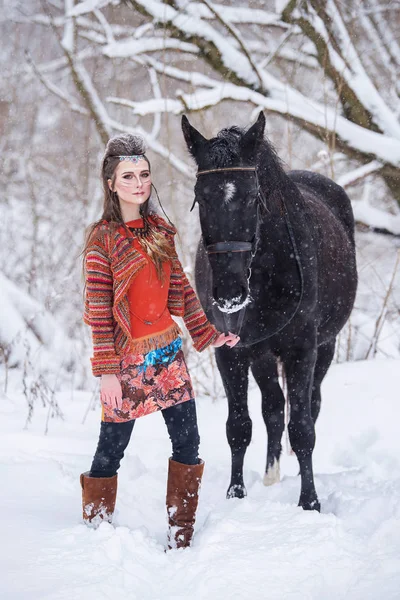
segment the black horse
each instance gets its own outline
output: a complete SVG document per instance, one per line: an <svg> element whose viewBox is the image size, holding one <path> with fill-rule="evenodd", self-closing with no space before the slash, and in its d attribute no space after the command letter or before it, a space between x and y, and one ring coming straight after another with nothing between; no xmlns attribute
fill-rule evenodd
<svg viewBox="0 0 400 600"><path fill-rule="evenodd" d="M248 373L250 367L262 394L262 412L269 437L264 484L279 482L279 463L284 422L284 397L278 379L278 359L282 363L286 378L290 408L289 437L300 466L301 490L299 505L305 509L321 510L314 483L312 456L315 440L315 424L321 405L320 386L334 356L336 337L348 319L354 302L357 284L353 216L349 198L342 188L326 177L307 171L285 171L271 143L264 138L265 118L261 111L256 123L246 132L236 126L221 130L214 139L207 140L182 116L182 129L188 147L198 166L194 205L198 201L202 235L196 257L195 281L200 300L209 319L220 330L240 334L240 342L231 349L225 345L215 350L216 359L228 400L227 438L232 451L232 471L227 496L243 498L246 494L243 478L243 460L252 435L252 426L247 403Z"/></svg>

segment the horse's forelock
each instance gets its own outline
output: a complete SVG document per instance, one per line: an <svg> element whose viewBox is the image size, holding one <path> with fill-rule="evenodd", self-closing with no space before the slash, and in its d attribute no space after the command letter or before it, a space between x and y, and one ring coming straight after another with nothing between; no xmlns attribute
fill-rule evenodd
<svg viewBox="0 0 400 600"><path fill-rule="evenodd" d="M239 161L241 153L240 142L244 133L239 127L234 126L229 128L223 129L218 133L216 137L210 140L210 145L208 149L208 156L213 167L218 168L230 166Z"/></svg>
<svg viewBox="0 0 400 600"><path fill-rule="evenodd" d="M217 136L215 139L240 140L243 137L245 130L237 126L231 126L233 127L221 129Z"/></svg>
<svg viewBox="0 0 400 600"><path fill-rule="evenodd" d="M218 168L229 167L246 161L249 157L243 156L243 149L241 143L246 131L246 130L237 126L222 129L217 135L209 141L209 145L207 149L207 157L210 161L212 168ZM267 139L263 139L257 151L255 158L255 162L261 169L260 173L262 178L266 177L270 182L275 184L284 176L283 163L276 151L272 143Z"/></svg>

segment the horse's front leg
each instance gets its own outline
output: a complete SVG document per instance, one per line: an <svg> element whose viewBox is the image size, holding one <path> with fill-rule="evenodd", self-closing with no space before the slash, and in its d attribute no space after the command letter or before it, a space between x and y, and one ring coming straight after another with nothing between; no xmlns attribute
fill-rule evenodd
<svg viewBox="0 0 400 600"><path fill-rule="evenodd" d="M312 455L315 444L315 427L311 412L311 396L317 352L316 337L314 332L310 335L304 334L303 341L301 345L299 340L291 347L290 352L284 359L290 405L290 421L288 426L290 442L299 462L301 479L301 492L299 502L299 506L306 510L320 510L320 505L315 488L312 461Z"/></svg>
<svg viewBox="0 0 400 600"><path fill-rule="evenodd" d="M252 435L252 422L249 415L247 398L249 362L245 349L237 349L224 346L215 349L216 362L221 375L228 402L228 417L226 425L226 432L232 455L232 462L231 479L227 494L227 498L242 498L247 495L243 477L243 467L244 457Z"/></svg>

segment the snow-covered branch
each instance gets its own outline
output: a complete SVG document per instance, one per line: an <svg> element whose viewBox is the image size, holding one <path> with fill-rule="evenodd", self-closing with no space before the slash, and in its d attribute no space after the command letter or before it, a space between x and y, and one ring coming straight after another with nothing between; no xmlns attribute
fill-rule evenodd
<svg viewBox="0 0 400 600"><path fill-rule="evenodd" d="M371 7L370 17L381 39L392 59L393 63L398 69L400 66L400 46L398 40L398 36L394 35L386 20L383 19L382 11L377 10L381 8L376 0L368 0L368 2Z"/></svg>
<svg viewBox="0 0 400 600"><path fill-rule="evenodd" d="M75 46L75 27L74 18L70 17L67 17L65 22L64 31L64 35L60 44L70 52L72 52ZM65 4L65 11L67 15L72 9L74 5L74 0L64 0Z"/></svg>
<svg viewBox="0 0 400 600"><path fill-rule="evenodd" d="M115 0L84 0L76 5L76 6L70 9L66 14L67 18L76 17L93 12L94 10L98 10L102 9L111 4L116 4Z"/></svg>
<svg viewBox="0 0 400 600"><path fill-rule="evenodd" d="M381 162L375 160L347 173L339 178L336 182L344 188L348 188L349 187L357 184L366 177L381 170L383 166Z"/></svg>
<svg viewBox="0 0 400 600"><path fill-rule="evenodd" d="M400 124L392 111L387 105L367 74L362 64L343 19L333 0L327 0L322 9L318 0L312 0L304 4L286 11L283 16L287 21L299 25L305 33L315 44L320 63L328 77L332 79L337 89L343 105L344 112L350 120L365 127L372 128L370 124L371 118L376 128L392 137L400 138Z"/></svg>
<svg viewBox="0 0 400 600"><path fill-rule="evenodd" d="M221 83L221 81L217 79L213 79L203 74L193 70L189 71L185 71L179 68L172 66L146 55L135 58L135 62L150 67L160 74L166 75L167 77L188 83L192 88L196 88L197 86L204 87L208 87L212 88Z"/></svg>
<svg viewBox="0 0 400 600"><path fill-rule="evenodd" d="M363 224L376 231L385 232L400 237L400 214L396 215L392 215L384 211L374 207L366 200L352 202L353 211L355 219L359 224Z"/></svg>
<svg viewBox="0 0 400 600"><path fill-rule="evenodd" d="M102 25L108 45L114 44L115 43L115 39L114 34L112 28L103 14L100 10L97 9L93 11L100 24Z"/></svg>
<svg viewBox="0 0 400 600"><path fill-rule="evenodd" d="M311 132L318 133L323 138L326 133L334 134L347 148L352 149L355 155L368 155L397 168L400 168L400 141L366 129L351 122L337 114L335 110L310 100L292 88L283 84L271 75L264 73L264 82L268 87L270 95L266 96L247 88L228 83L219 84L211 89L199 89L191 94L177 91L178 99L169 98L155 99L142 102L135 102L131 104L135 114L141 116L158 112L170 112L178 115L186 110L198 111L217 104L224 100L233 100L241 102L250 102L255 106L286 117L296 121Z"/></svg>
<svg viewBox="0 0 400 600"><path fill-rule="evenodd" d="M157 72L153 69L148 69L149 76L155 98L158 99L162 97L161 91L157 75ZM160 133L161 127L161 115L162 114L158 113L154 115L153 129L152 127L151 138L156 139Z"/></svg>
<svg viewBox="0 0 400 600"><path fill-rule="evenodd" d="M226 77L255 89L259 89L259 79L247 57L221 33L207 22L186 12L182 9L178 10L158 0L130 0L131 4L139 10L153 19L157 24L169 28L175 38L179 35L182 40L196 44L203 53L209 56L214 68L222 69Z"/></svg>
<svg viewBox="0 0 400 600"><path fill-rule="evenodd" d="M185 10L194 16L204 19L211 20L215 19L215 10L225 20L232 24L247 24L245 25L255 24L263 26L276 27L283 29L289 29L288 24L282 21L279 14L263 9L254 9L248 6L241 7L235 6L229 6L212 2L207 2L208 6L204 3L200 2L186 2L184 5Z"/></svg>
<svg viewBox="0 0 400 600"><path fill-rule="evenodd" d="M114 42L106 46L102 50L103 54L110 58L127 58L135 56L135 55L164 50L175 50L194 54L198 53L198 48L193 44L188 44L177 39L160 37L146 37L138 40L130 39Z"/></svg>
<svg viewBox="0 0 400 600"><path fill-rule="evenodd" d="M247 59L253 70L258 79L260 87L262 87L262 78L260 74L257 66L254 61L248 48L247 44L236 27L228 21L216 7L216 6L206 0L202 0L202 2L222 25L236 41L240 49L243 53Z"/></svg>
<svg viewBox="0 0 400 600"><path fill-rule="evenodd" d="M28 62L34 73L48 91L55 95L59 98L64 102L68 104L69 108L74 112L87 116L89 113L86 109L78 104L73 97L72 97L49 80L34 63L31 56L26 52L26 57Z"/></svg>
<svg viewBox="0 0 400 600"><path fill-rule="evenodd" d="M256 24L266 26L277 27L281 29L287 29L288 25L280 19L280 15L274 12L261 9L255 9L248 7L237 7L211 2L204 3L185 0L180 7L178 2L177 4L180 9L185 9L186 12L202 19L213 20L216 18L216 12L229 22L236 24ZM116 0L84 0L75 6L67 15L67 17L77 17L103 8L112 3L116 4Z"/></svg>

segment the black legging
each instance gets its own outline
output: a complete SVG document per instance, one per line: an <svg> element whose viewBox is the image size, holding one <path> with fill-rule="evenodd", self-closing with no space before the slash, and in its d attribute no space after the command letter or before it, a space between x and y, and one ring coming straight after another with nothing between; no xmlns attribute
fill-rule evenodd
<svg viewBox="0 0 400 600"><path fill-rule="evenodd" d="M193 399L161 411L165 421L172 444L172 459L177 462L192 465L199 463L198 452L200 440L197 424L197 418L195 400ZM112 477L117 473L126 448L129 442L135 421L135 419L124 423L101 422L100 435L96 452L90 470L90 477Z"/></svg>

